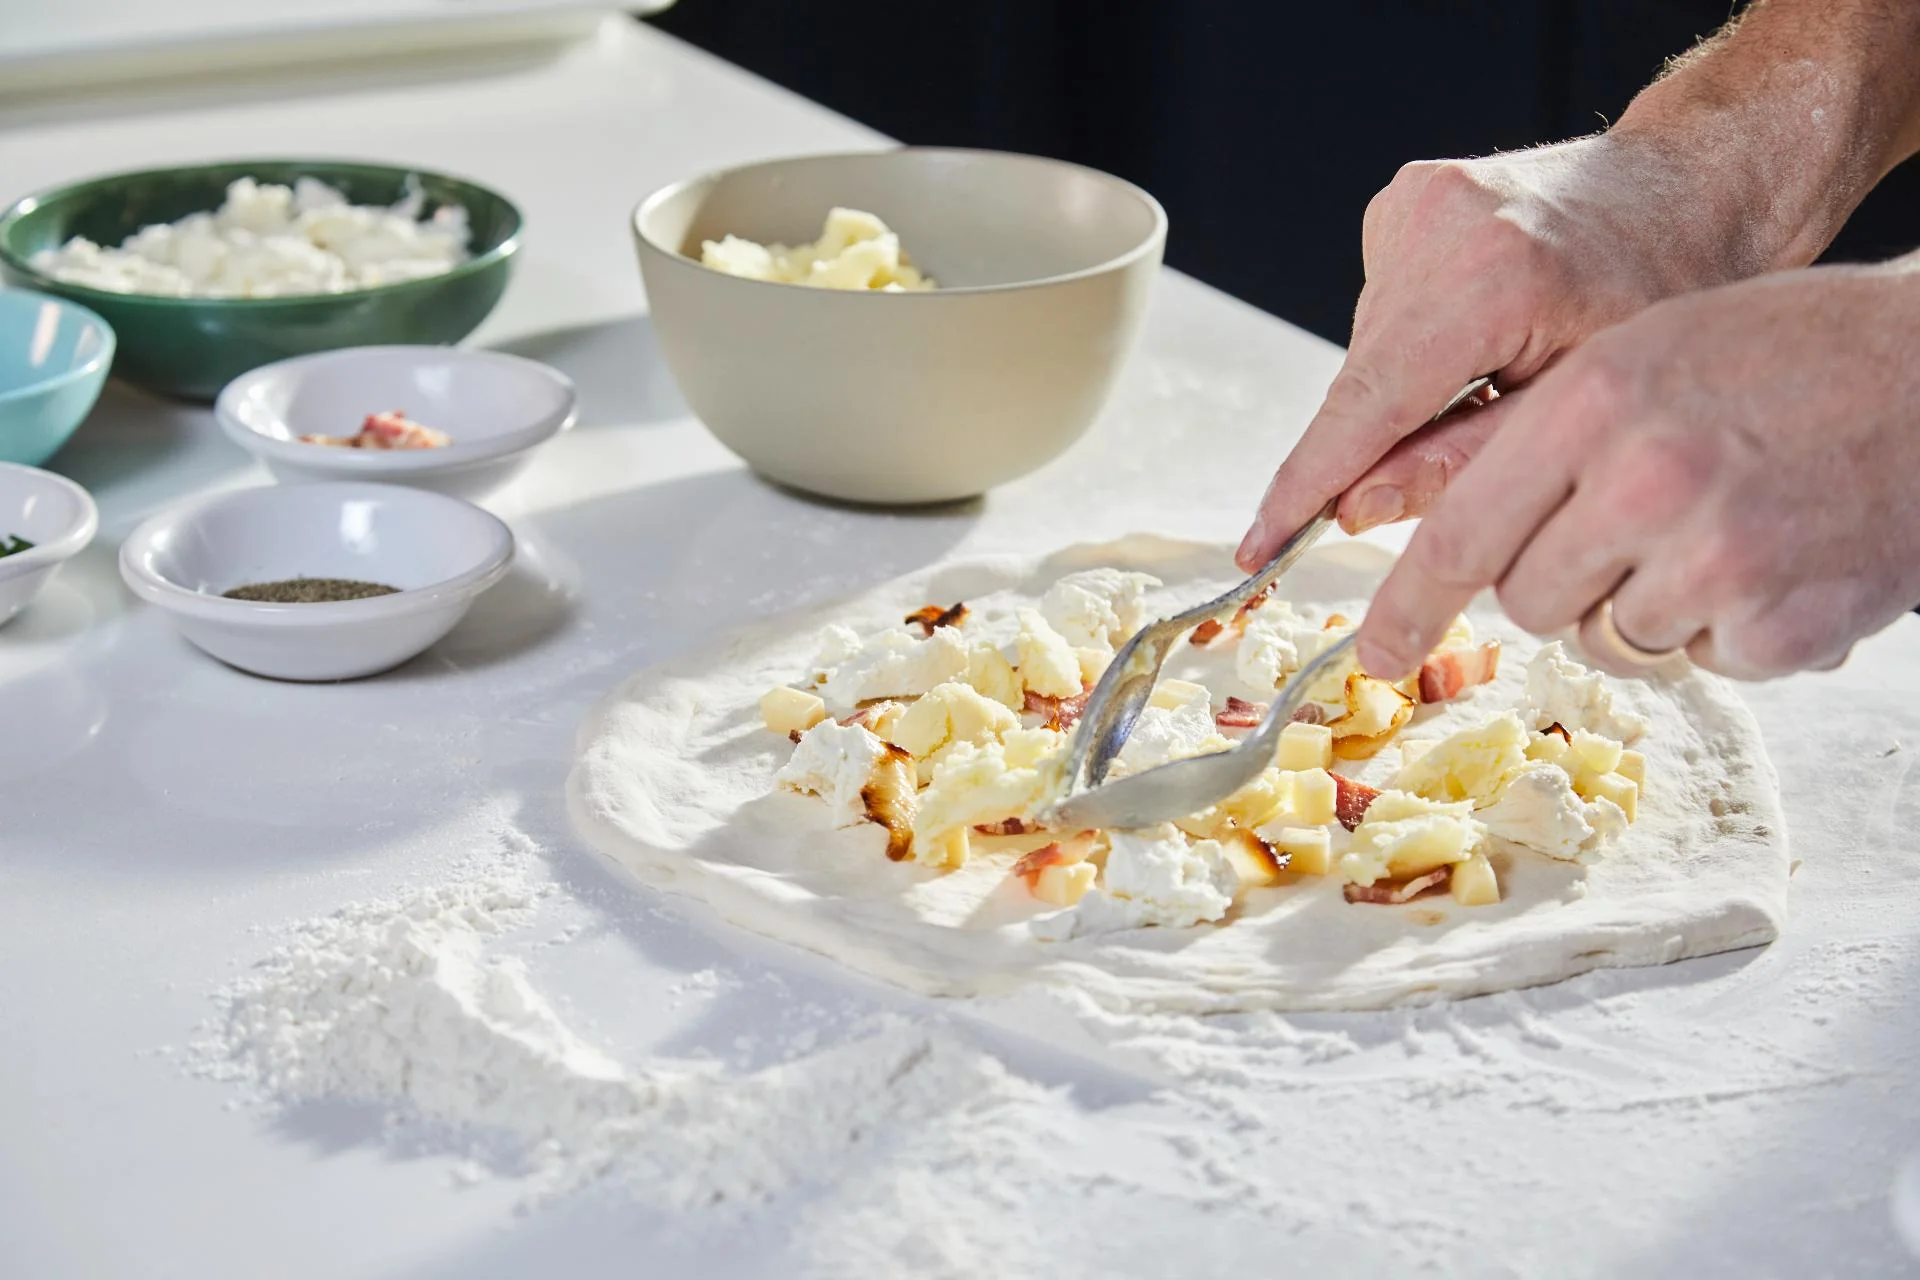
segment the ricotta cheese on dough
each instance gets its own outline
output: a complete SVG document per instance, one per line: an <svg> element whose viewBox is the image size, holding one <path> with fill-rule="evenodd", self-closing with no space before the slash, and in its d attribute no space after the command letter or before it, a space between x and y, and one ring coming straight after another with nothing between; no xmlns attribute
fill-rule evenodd
<svg viewBox="0 0 1920 1280"><path fill-rule="evenodd" d="M1491 800L1513 774L1527 764L1526 749L1531 735L1516 713L1504 712L1480 724L1462 729L1433 744L1400 770L1391 785L1431 800L1450 802L1468 800L1481 804Z"/></svg>
<svg viewBox="0 0 1920 1280"><path fill-rule="evenodd" d="M1271 599L1247 615L1235 651L1235 673L1242 682L1262 691L1282 687L1290 677L1354 629L1350 622L1329 627L1304 617L1286 600ZM1351 655L1320 675L1307 693L1308 700L1344 710L1345 676L1359 668Z"/></svg>
<svg viewBox="0 0 1920 1280"><path fill-rule="evenodd" d="M793 750L785 735L818 711L798 703L772 730L752 706L773 684L808 689L812 640L826 622L850 623L863 638L934 602L966 602L971 616L961 631L982 655L981 674L1013 675L1014 610L1090 563L1149 571L1167 585L1148 594L1155 608L1214 597L1239 581L1228 567L1231 548L1140 540L1067 557L999 557L934 566L834 611L774 619L637 678L594 717L570 783L569 807L594 843L650 884L711 902L728 919L918 991L947 996L1003 991L1026 983L1083 985L1108 1010L1207 1012L1256 1008L1372 1008L1556 981L1604 965L1657 963L1767 941L1784 919L1788 850L1774 780L1750 713L1724 681L1679 667L1644 685L1619 683L1614 705L1654 718L1642 752L1624 751L1571 730L1530 735L1528 762L1557 766L1583 801L1632 796L1638 782L1638 818L1605 849L1604 864L1584 868L1487 833L1477 854L1453 863L1450 882L1427 906L1448 918L1437 927L1417 922L1418 912L1353 903L1338 878L1355 833L1330 820L1343 810L1358 828L1367 794L1354 784L1389 785L1401 761L1380 757L1353 769L1344 787L1323 767L1283 772L1276 767L1222 806L1217 829L1186 830L1191 847L1212 838L1222 849L1258 853L1250 830L1291 852L1294 862L1271 887L1248 893L1262 869L1244 857L1242 893L1216 924L1160 931L1133 928L1063 944L1043 943L1030 928L1034 916L1061 910L1011 871L1015 853L1078 837L1078 831L995 838L958 827L941 850L954 856L894 868L861 826L833 832L827 801L765 802L775 772ZM1538 642L1488 610L1475 629L1501 642L1512 670L1471 703L1424 706L1410 732L1436 739L1517 705ZM1292 588L1299 613L1320 619L1366 597L1389 558L1361 544L1313 554ZM1378 802L1359 842L1371 853L1386 843L1388 881L1413 854L1456 859L1472 829L1411 814L1386 832L1393 797ZM1169 675L1247 697L1270 697L1231 679L1236 643L1177 648ZM1515 791L1512 808L1546 799L1545 810L1507 832L1555 848L1540 825L1560 809L1557 783L1537 796ZM1130 924L1167 893L1110 893L1095 883L1116 924ZM915 772L896 746L875 770L930 776L954 762L929 758ZM1027 785L1008 788L1023 804L1043 781L1038 774L999 746L1001 774L1028 768ZM1059 863L1105 871L1107 852ZM920 804L904 810L908 858ZM863 720L883 740L899 730ZM1065 899L1079 884L1046 886Z"/></svg>
<svg viewBox="0 0 1920 1280"><path fill-rule="evenodd" d="M862 702L881 697L910 697L923 694L940 684L963 677L969 668L969 647L958 628L937 628L924 639L899 629L883 631L864 641L852 628L833 623L823 630L812 676L815 689L837 716L847 715Z"/></svg>
<svg viewBox="0 0 1920 1280"><path fill-rule="evenodd" d="M1121 646L1148 622L1144 592L1161 584L1159 580L1147 574L1102 568L1065 575L1048 589L1040 601L1041 616L1073 647L1112 651Z"/></svg>
<svg viewBox="0 0 1920 1280"><path fill-rule="evenodd" d="M1540 761L1526 763L1509 778L1495 800L1474 814L1492 836L1557 859L1578 862L1590 862L1607 843L1617 838L1627 825L1626 813L1616 804L1607 799L1583 800L1577 793L1570 777L1559 765Z"/></svg>
<svg viewBox="0 0 1920 1280"><path fill-rule="evenodd" d="M1102 887L1089 892L1073 910L1035 919L1033 927L1038 936L1052 941L1150 926L1178 928L1220 920L1231 906L1239 881L1221 846L1213 840L1190 841L1175 826L1167 824L1142 830L1111 832Z"/></svg>
<svg viewBox="0 0 1920 1280"><path fill-rule="evenodd" d="M953 680L937 686L911 704L892 726L887 738L922 761L959 742L980 745L998 742L1004 734L1021 726L1018 716L1003 704L980 693L970 685Z"/></svg>
<svg viewBox="0 0 1920 1280"><path fill-rule="evenodd" d="M1183 699L1171 706L1150 704L1141 710L1130 735L1110 768L1111 776L1119 777L1194 756L1229 749L1233 743L1219 732L1212 708L1210 692L1204 687L1195 684Z"/></svg>
<svg viewBox="0 0 1920 1280"><path fill-rule="evenodd" d="M1051 799L1060 782L1057 764L1065 748L1066 735L1044 729L1017 729L1007 733L1002 741L983 744L964 742L951 744L933 771L931 783L919 794L914 822L913 849L915 860L934 862L948 859L941 840L953 831L1030 816Z"/></svg>
<svg viewBox="0 0 1920 1280"><path fill-rule="evenodd" d="M1365 886L1383 879L1403 880L1470 857L1485 834L1482 825L1474 818L1472 801L1447 803L1432 801L1402 790L1385 790L1373 799L1336 866L1341 878Z"/></svg>
<svg viewBox="0 0 1920 1280"><path fill-rule="evenodd" d="M1584 729L1622 743L1631 743L1645 733L1648 723L1638 715L1614 707L1614 694L1600 672L1589 669L1568 656L1562 642L1547 643L1529 663L1522 712L1533 729L1542 730L1557 723L1569 732Z"/></svg>
<svg viewBox="0 0 1920 1280"><path fill-rule="evenodd" d="M835 827L850 827L868 819L862 794L878 765L888 752L884 741L860 725L843 725L827 719L803 733L789 761L775 775L776 784L789 790L818 796L826 802Z"/></svg>
<svg viewBox="0 0 1920 1280"><path fill-rule="evenodd" d="M1084 690L1079 659L1064 637L1052 627L1038 609L1022 608L1016 611L1018 630L1014 644L1017 655L1016 664L1024 687L1035 694L1056 698L1075 697Z"/></svg>

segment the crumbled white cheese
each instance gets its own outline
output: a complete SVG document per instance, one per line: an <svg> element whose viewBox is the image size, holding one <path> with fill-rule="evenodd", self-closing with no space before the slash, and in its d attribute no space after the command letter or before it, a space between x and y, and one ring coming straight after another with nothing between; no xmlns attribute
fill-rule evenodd
<svg viewBox="0 0 1920 1280"><path fill-rule="evenodd" d="M982 694L966 683L951 681L936 686L908 707L889 732L887 738L919 759L925 760L951 745L964 742L979 745L998 742L1005 733L1020 727L1019 717L1005 705Z"/></svg>
<svg viewBox="0 0 1920 1280"><path fill-rule="evenodd" d="M1472 802L1443 803L1427 800L1408 792L1388 789L1373 799L1336 867L1344 879L1366 886L1382 879L1406 879L1471 856L1484 834L1484 828L1474 819Z"/></svg>
<svg viewBox="0 0 1920 1280"><path fill-rule="evenodd" d="M1017 711L1024 708L1024 691L1019 675L1007 657L996 644L976 642L970 648L964 682L985 696Z"/></svg>
<svg viewBox="0 0 1920 1280"><path fill-rule="evenodd" d="M1122 645L1146 624L1145 591L1161 585L1159 580L1146 574L1103 568L1068 574L1054 583L1041 599L1040 611L1050 625L1073 647L1112 651Z"/></svg>
<svg viewBox="0 0 1920 1280"><path fill-rule="evenodd" d="M1142 709L1127 740L1112 765L1111 774L1116 778L1189 757L1229 749L1233 743L1219 733L1211 704L1211 695L1205 687L1194 685L1190 695L1170 706L1150 704Z"/></svg>
<svg viewBox="0 0 1920 1280"><path fill-rule="evenodd" d="M862 794L888 749L881 739L864 727L824 720L803 734L788 763L775 774L776 784L798 792L817 795L826 801L836 827L852 826L866 820L867 814Z"/></svg>
<svg viewBox="0 0 1920 1280"><path fill-rule="evenodd" d="M1561 860L1590 862L1608 842L1617 837L1627 826L1625 811L1608 799L1584 800L1578 795L1568 774L1556 764L1541 761L1528 763L1511 776L1496 799L1475 814L1493 836Z"/></svg>
<svg viewBox="0 0 1920 1280"><path fill-rule="evenodd" d="M1015 729L1000 742L981 744L962 742L949 745L933 770L931 784L919 794L914 824L915 859L927 860L948 832L1017 817L1030 817L1053 797L1060 784L1058 764L1066 736L1043 729Z"/></svg>
<svg viewBox="0 0 1920 1280"><path fill-rule="evenodd" d="M467 259L469 232L466 210L444 205L425 221L418 220L422 199L416 194L389 208L351 205L338 190L306 177L290 187L242 178L231 184L219 210L191 214L173 223L145 226L112 249L79 237L33 255L34 268L60 281L114 292L189 297L265 297L335 293L443 274Z"/></svg>
<svg viewBox="0 0 1920 1280"><path fill-rule="evenodd" d="M1189 841L1177 828L1165 824L1141 831L1112 831L1102 887L1087 894L1073 910L1035 919L1034 933L1048 941L1150 926L1177 928L1219 920L1226 914L1240 885L1222 846L1212 840Z"/></svg>
<svg viewBox="0 0 1920 1280"><path fill-rule="evenodd" d="M1522 713L1535 730L1557 723L1570 732L1584 729L1623 743L1630 743L1646 732L1647 722L1641 717L1613 706L1614 695L1602 675L1569 658L1562 643L1555 641L1544 646L1529 663Z"/></svg>
<svg viewBox="0 0 1920 1280"><path fill-rule="evenodd" d="M837 716L847 714L861 702L876 698L917 696L942 683L964 677L969 667L969 647L958 628L936 628L931 635L923 638L902 630L887 630L864 641L850 628L835 623L823 631L813 669L813 684Z"/></svg>
<svg viewBox="0 0 1920 1280"><path fill-rule="evenodd" d="M1279 688L1295 673L1352 630L1351 624L1328 627L1303 617L1285 600L1272 599L1247 615L1235 652L1235 669L1239 680L1260 691ZM1357 662L1350 657L1322 674L1307 692L1309 700L1344 708L1343 691L1346 675L1357 668Z"/></svg>
<svg viewBox="0 0 1920 1280"><path fill-rule="evenodd" d="M1022 608L1016 614L1019 629L1015 641L1016 663L1024 688L1042 696L1059 698L1076 696L1084 690L1079 660L1073 649L1036 609Z"/></svg>
<svg viewBox="0 0 1920 1280"><path fill-rule="evenodd" d="M1531 735L1514 712L1503 712L1481 724L1462 729L1424 750L1417 759L1402 768L1391 784L1396 788L1438 801L1470 800L1481 803L1491 800L1511 776L1527 763L1526 749Z"/></svg>
<svg viewBox="0 0 1920 1280"><path fill-rule="evenodd" d="M912 265L896 234L872 213L837 207L829 211L821 237L813 243L789 247L781 244L765 245L729 234L717 241L702 242L702 265L728 274L763 281L844 290L925 291L937 286Z"/></svg>

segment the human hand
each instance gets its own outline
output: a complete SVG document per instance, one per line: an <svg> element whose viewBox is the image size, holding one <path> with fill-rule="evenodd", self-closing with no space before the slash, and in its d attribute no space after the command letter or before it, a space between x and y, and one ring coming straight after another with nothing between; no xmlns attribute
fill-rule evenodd
<svg viewBox="0 0 1920 1280"><path fill-rule="evenodd" d="M1920 324L1920 261L1871 268L1819 268L1781 273L1665 301L1585 342L1502 408L1504 421L1429 514L1377 595L1360 630L1360 661L1373 674L1392 678L1414 669L1476 592L1494 585L1509 616L1529 631L1547 635L1585 621L1590 652L1604 663L1608 649L1592 635L1596 607L1611 596L1617 632L1635 646L1652 651L1684 647L1699 665L1744 679L1839 665L1857 639L1881 628L1920 600L1920 374L1909 349Z"/></svg>
<svg viewBox="0 0 1920 1280"><path fill-rule="evenodd" d="M1691 153L1682 162L1653 130L1616 131L1550 147L1475 160L1422 162L1406 166L1369 206L1362 232L1367 284L1360 298L1348 357L1304 436L1279 469L1236 558L1250 572L1266 562L1287 536L1338 494L1341 523L1350 531L1420 514L1507 413L1502 405L1424 425L1464 384L1490 373L1503 392L1522 385L1587 337L1669 295L1733 279L1758 268L1733 230L1744 222L1715 193L1710 163Z"/></svg>

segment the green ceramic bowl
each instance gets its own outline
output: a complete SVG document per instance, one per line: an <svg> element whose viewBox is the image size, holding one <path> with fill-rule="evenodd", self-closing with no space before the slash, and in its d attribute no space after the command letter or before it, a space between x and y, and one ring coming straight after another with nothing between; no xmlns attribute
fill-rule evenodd
<svg viewBox="0 0 1920 1280"><path fill-rule="evenodd" d="M268 362L330 349L375 344L453 344L472 332L497 304L506 286L523 224L519 210L502 195L472 182L420 169L336 161L279 159L234 161L105 176L25 197L0 213L0 276L17 285L73 299L104 317L118 336L114 375L162 393L208 401L232 378ZM229 183L243 176L287 185L304 175L340 188L355 204L392 204L416 181L426 198L424 213L450 203L466 207L472 234L469 260L444 275L347 292L257 299L200 299L119 293L59 282L33 269L31 256L77 235L112 246L143 226L219 207Z"/></svg>

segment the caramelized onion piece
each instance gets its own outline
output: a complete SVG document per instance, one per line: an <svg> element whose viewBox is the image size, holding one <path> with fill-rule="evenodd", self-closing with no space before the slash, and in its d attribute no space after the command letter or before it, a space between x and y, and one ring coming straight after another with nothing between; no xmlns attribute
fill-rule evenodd
<svg viewBox="0 0 1920 1280"><path fill-rule="evenodd" d="M957 602L951 606L944 607L934 604L927 605L904 618L905 625L921 627L924 637L930 637L936 628L961 626L968 615L968 609L964 602Z"/></svg>
<svg viewBox="0 0 1920 1280"><path fill-rule="evenodd" d="M1451 877L1452 868L1450 864L1402 882L1379 881L1372 885L1361 885L1349 882L1343 885L1343 893L1347 903L1367 903L1389 905L1403 904L1425 892L1446 886Z"/></svg>

